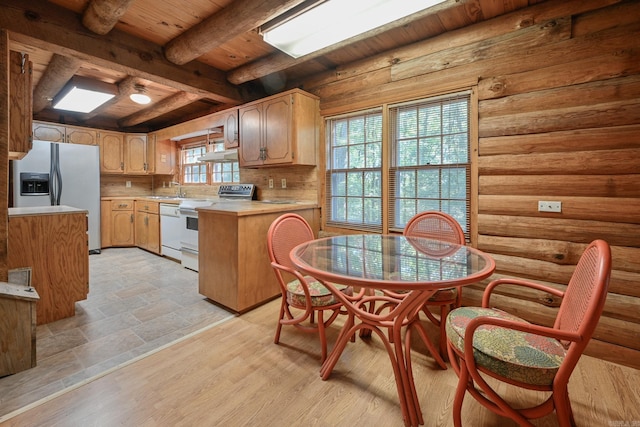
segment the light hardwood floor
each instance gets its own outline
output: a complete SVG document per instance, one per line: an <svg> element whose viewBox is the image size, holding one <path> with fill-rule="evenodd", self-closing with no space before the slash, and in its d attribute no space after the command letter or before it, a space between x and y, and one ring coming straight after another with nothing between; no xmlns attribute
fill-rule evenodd
<svg viewBox="0 0 640 427"><path fill-rule="evenodd" d="M349 343L329 380L323 382L319 376L319 348L317 337L284 327L280 345L272 344L279 302L274 301L198 334L20 414L2 424L8 426L323 426L403 426L390 362L378 338ZM577 423L581 427L640 426L640 371L583 356L570 382L570 394ZM414 371L426 427L452 427L451 406L457 379L452 370L440 371L428 356L414 352ZM516 425L492 414L468 397L463 406L463 419L469 427L499 427ZM536 427L558 426L555 418L550 416L535 422ZM518 391L509 394L519 402L529 398ZM328 335L331 344L336 338L337 326L332 326Z"/></svg>
<svg viewBox="0 0 640 427"><path fill-rule="evenodd" d="M178 263L136 248L110 248L89 257L90 273L88 299L76 303L76 316L37 326L37 367L0 379L0 419L13 411L64 390L90 380L96 376L134 360L203 328L234 316L233 314L211 303L198 293L198 274L183 267Z"/></svg>

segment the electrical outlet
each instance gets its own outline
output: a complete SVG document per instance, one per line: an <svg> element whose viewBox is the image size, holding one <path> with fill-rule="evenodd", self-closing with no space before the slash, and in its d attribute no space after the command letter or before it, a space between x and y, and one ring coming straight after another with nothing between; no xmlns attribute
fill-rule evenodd
<svg viewBox="0 0 640 427"><path fill-rule="evenodd" d="M538 211L541 212L552 212L559 213L562 211L561 206L561 202L559 201L538 201Z"/></svg>
<svg viewBox="0 0 640 427"><path fill-rule="evenodd" d="M273 178L269 178L268 183L268 187L271 189L275 188L274 187L274 182Z"/></svg>
<svg viewBox="0 0 640 427"><path fill-rule="evenodd" d="M125 186L127 188L131 188L131 181L126 181Z"/></svg>
<svg viewBox="0 0 640 427"><path fill-rule="evenodd" d="M281 186L282 188L286 188L287 186L286 180L284 177L281 181Z"/></svg>

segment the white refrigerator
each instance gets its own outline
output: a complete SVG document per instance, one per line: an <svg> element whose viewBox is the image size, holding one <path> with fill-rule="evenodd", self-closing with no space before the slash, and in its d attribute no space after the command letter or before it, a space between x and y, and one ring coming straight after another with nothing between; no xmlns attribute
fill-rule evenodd
<svg viewBox="0 0 640 427"><path fill-rule="evenodd" d="M88 211L89 237L89 253L99 253L101 248L100 235L100 172L99 147L79 144L55 143L44 141L33 141L33 147L23 159L13 161L13 198L15 207L30 207L54 205L65 205L86 210Z"/></svg>

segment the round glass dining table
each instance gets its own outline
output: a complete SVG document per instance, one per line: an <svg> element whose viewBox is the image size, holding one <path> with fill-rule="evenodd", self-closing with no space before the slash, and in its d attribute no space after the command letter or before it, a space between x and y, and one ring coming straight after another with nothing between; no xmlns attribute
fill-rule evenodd
<svg viewBox="0 0 640 427"><path fill-rule="evenodd" d="M322 366L321 375L325 381L329 377L348 341L358 330L376 333L382 340L392 362L400 404L405 425L416 426L424 423L415 387L411 365L410 330L415 329L421 334L425 334L418 315L426 300L439 289L457 287L480 281L490 276L495 269L495 262L489 255L471 247L436 240L398 235L358 234L329 237L306 242L294 248L290 254L291 260L299 270L320 280L343 304L349 315L334 347ZM351 285L361 289L356 296L349 296L337 289L333 283ZM403 298L395 298L377 290L386 290L403 293ZM375 305L388 307L381 312L375 309Z"/></svg>

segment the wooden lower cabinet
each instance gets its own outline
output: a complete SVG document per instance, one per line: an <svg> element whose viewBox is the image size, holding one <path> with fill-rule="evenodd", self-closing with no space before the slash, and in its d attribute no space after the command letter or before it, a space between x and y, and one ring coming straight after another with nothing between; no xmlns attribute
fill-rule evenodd
<svg viewBox="0 0 640 427"><path fill-rule="evenodd" d="M280 295L280 289L270 263L267 248L267 234L270 224L284 212L274 212L239 215L234 213L199 210L198 218L199 274L199 292L213 301L237 312L244 312ZM316 236L319 228L319 208L303 208L294 212L304 217L312 227Z"/></svg>
<svg viewBox="0 0 640 427"><path fill-rule="evenodd" d="M31 282L40 298L36 305L37 324L44 324L75 315L75 303L87 298L89 288L88 220L86 211L70 208L71 213L33 214L20 214L26 209L37 209L35 208L10 208L9 213L8 244L7 264L9 269L30 267L32 269ZM40 209L58 212L61 207L55 206Z"/></svg>
<svg viewBox="0 0 640 427"><path fill-rule="evenodd" d="M112 200L103 200L101 203L101 243L102 247L126 247L135 245L134 218L134 199L114 199Z"/></svg>
<svg viewBox="0 0 640 427"><path fill-rule="evenodd" d="M135 245L139 247L155 253L160 254L160 230L159 207L159 203L155 202L141 201L135 201Z"/></svg>

